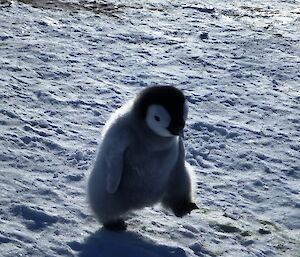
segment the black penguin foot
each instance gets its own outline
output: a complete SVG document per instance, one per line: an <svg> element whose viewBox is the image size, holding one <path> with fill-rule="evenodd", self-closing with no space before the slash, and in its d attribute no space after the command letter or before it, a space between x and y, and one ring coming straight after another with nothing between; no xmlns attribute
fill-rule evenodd
<svg viewBox="0 0 300 257"><path fill-rule="evenodd" d="M176 205L173 209L174 214L178 217L182 217L186 215L191 213L192 210L199 209L199 208L195 203L191 202L183 202Z"/></svg>
<svg viewBox="0 0 300 257"><path fill-rule="evenodd" d="M120 219L120 220L109 222L103 224L104 228L105 228L112 231L125 231L127 229L127 225L124 220Z"/></svg>

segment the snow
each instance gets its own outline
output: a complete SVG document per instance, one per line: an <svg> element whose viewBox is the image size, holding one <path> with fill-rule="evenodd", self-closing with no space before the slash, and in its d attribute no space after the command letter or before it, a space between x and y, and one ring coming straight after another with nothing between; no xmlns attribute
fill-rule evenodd
<svg viewBox="0 0 300 257"><path fill-rule="evenodd" d="M2 256L222 256L300 256L300 92L299 88L300 76L300 4L299 0L247 1L144 0L138 1L113 0L106 5L99 1L57 2L56 6L47 1L15 1L1 0L0 5L0 140L0 247ZM145 87L154 85L173 85L183 90L189 102L190 112L185 134L186 159L195 169L195 201L202 208L181 220L158 206L133 213L128 220L128 231L121 233L108 232L101 228L92 215L86 200L86 180L94 159L101 130L111 113Z"/></svg>

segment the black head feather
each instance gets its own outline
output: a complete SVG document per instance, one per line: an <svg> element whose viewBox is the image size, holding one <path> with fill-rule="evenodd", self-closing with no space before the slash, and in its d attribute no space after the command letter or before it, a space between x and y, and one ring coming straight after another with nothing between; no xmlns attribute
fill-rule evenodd
<svg viewBox="0 0 300 257"><path fill-rule="evenodd" d="M170 86L155 86L153 87L149 87L143 90L138 96L135 102L136 109L140 118L145 119L147 112L148 107L153 104L161 105L166 109L171 117L171 123L169 129L172 133L176 134L180 132L183 128L185 124L183 117L184 113L184 109L185 97L182 92L178 89L174 87Z"/></svg>

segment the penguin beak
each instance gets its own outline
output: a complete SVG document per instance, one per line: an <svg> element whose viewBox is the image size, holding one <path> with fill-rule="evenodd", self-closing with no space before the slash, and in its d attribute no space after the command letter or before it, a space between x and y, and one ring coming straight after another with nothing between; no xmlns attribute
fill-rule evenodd
<svg viewBox="0 0 300 257"><path fill-rule="evenodd" d="M176 128L169 128L170 133L176 136L180 136L182 138L184 137L184 133L183 128L179 127L174 127Z"/></svg>
<svg viewBox="0 0 300 257"><path fill-rule="evenodd" d="M174 123L169 126L168 129L172 135L179 136L182 138L184 137L184 131L183 131L185 126L185 122L183 121L181 122L176 122L174 125Z"/></svg>

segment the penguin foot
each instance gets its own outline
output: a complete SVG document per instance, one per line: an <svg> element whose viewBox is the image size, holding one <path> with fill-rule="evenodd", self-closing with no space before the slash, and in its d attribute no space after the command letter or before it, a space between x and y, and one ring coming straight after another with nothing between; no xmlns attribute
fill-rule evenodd
<svg viewBox="0 0 300 257"><path fill-rule="evenodd" d="M177 204L175 208L174 206L172 209L175 215L180 218L186 215L191 213L192 210L199 209L199 208L195 203L191 202L184 202Z"/></svg>
<svg viewBox="0 0 300 257"><path fill-rule="evenodd" d="M124 220L120 219L120 220L109 222L103 224L104 228L105 228L112 231L125 231L127 229L127 225Z"/></svg>

